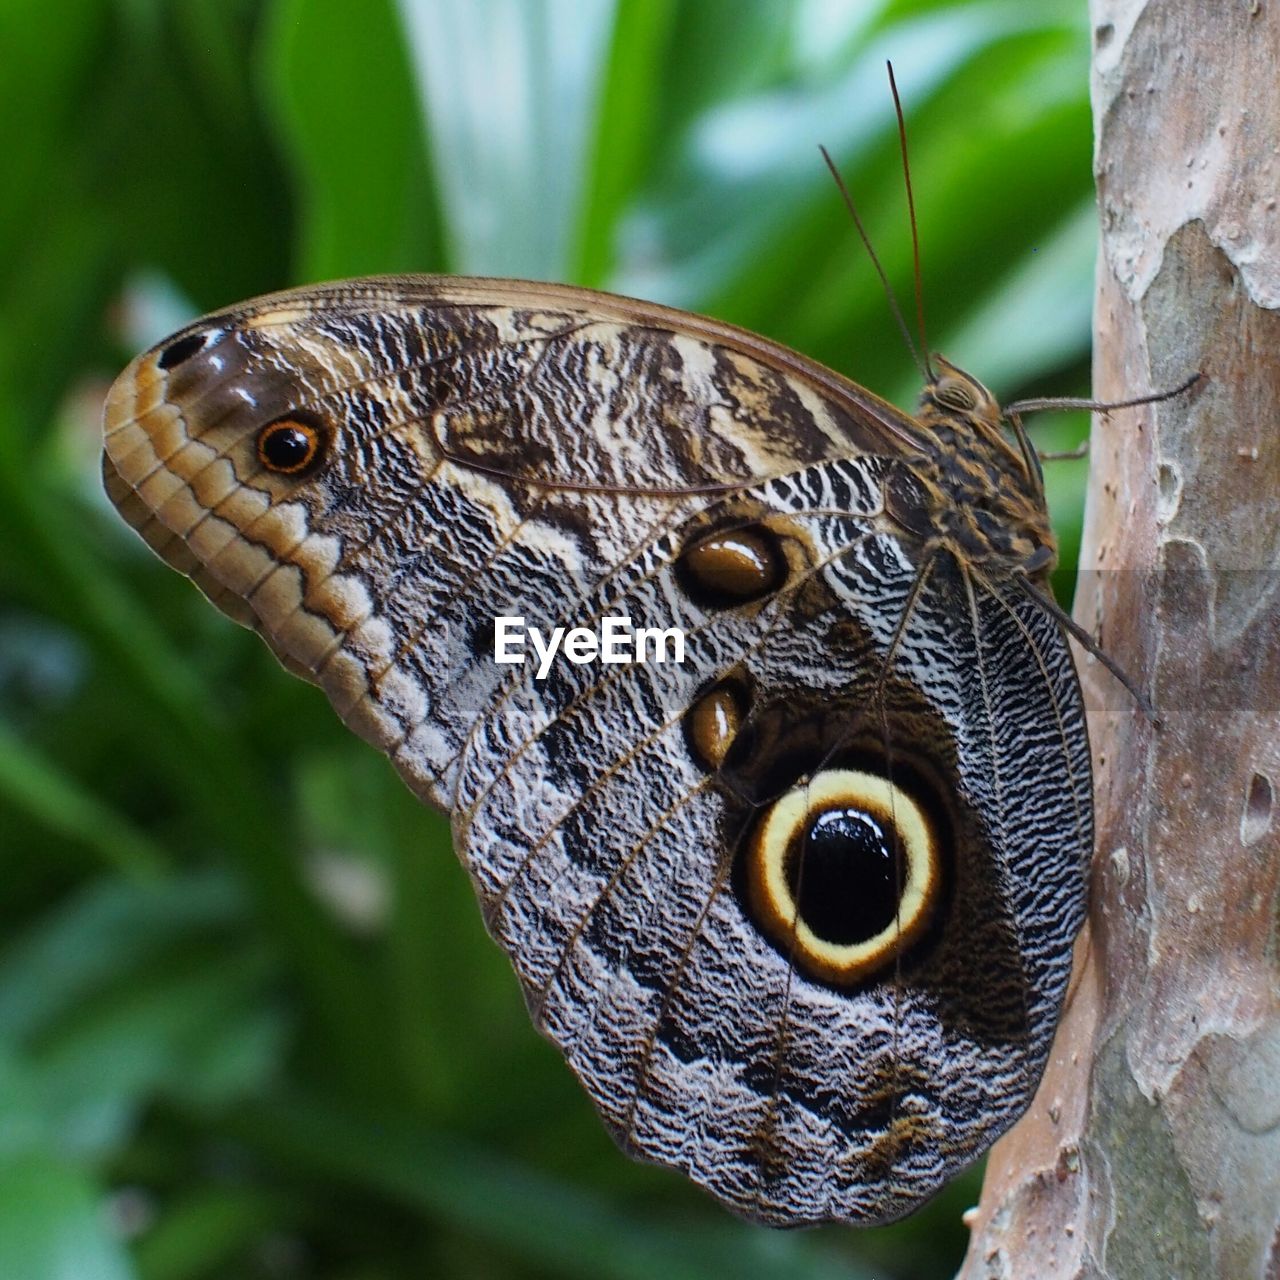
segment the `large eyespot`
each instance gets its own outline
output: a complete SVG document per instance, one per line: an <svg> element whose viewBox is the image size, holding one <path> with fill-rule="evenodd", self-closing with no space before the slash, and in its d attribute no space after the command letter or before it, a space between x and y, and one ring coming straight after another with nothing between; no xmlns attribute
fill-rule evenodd
<svg viewBox="0 0 1280 1280"><path fill-rule="evenodd" d="M751 524L743 527L716 533L695 542L683 551L676 564L678 579L688 595L702 605L715 608L726 608L755 601L775 591L785 582L788 569L786 558L775 534L763 524Z"/></svg>
<svg viewBox="0 0 1280 1280"><path fill-rule="evenodd" d="M273 473L296 477L313 470L322 457L326 441L326 433L321 423L311 415L295 411L276 419L259 430L256 443L257 457L262 466Z"/></svg>
<svg viewBox="0 0 1280 1280"><path fill-rule="evenodd" d="M856 985L904 954L928 929L942 894L941 834L929 812L899 783L858 769L828 769L774 801L753 833L746 851L746 889L751 911L770 940L809 976L840 986Z"/></svg>

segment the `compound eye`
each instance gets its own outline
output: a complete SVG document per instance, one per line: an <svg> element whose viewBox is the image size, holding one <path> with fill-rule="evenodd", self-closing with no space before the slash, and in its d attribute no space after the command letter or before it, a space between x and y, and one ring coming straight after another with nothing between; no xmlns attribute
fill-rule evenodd
<svg viewBox="0 0 1280 1280"><path fill-rule="evenodd" d="M970 411L977 407L977 398L972 388L968 384L957 379L941 379L934 390L934 398L942 406L960 412Z"/></svg>

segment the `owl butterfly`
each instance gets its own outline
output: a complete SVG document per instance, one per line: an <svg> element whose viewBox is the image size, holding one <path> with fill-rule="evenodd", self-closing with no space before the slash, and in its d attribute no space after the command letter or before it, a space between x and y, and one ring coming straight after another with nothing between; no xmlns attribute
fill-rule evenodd
<svg viewBox="0 0 1280 1280"><path fill-rule="evenodd" d="M1079 685L1047 576L1056 558L1038 460L1020 426L977 380L939 359L914 418L798 353L715 320L587 290L519 281L419 276L354 280L275 294L203 318L134 360L112 387L105 410L104 484L126 521L230 617L258 631L288 669L321 686L346 724L385 752L421 800L447 813L490 931L512 960L536 1025L556 1043L625 1151L682 1170L738 1213L769 1224L888 1221L910 1211L983 1151L1026 1108L1042 1072L1066 986L1093 844L1091 761ZM684 662L509 664L495 662L495 620L511 616L547 633L616 618L686 636Z"/></svg>

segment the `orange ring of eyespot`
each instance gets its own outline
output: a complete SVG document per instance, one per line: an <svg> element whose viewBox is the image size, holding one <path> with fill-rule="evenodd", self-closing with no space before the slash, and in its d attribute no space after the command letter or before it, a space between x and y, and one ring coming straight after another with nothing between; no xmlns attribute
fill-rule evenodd
<svg viewBox="0 0 1280 1280"><path fill-rule="evenodd" d="M927 811L901 785L890 786L886 779L855 770L829 769L779 798L767 812L749 842L747 852L748 895L759 924L778 946L786 948L798 967L821 980L840 986L850 986L866 980L918 941L929 926L942 891L940 836ZM842 804L863 808L898 828L906 858L907 877L894 921L873 937L851 944L833 944L817 936L800 914L786 880L783 864L789 844L816 811Z"/></svg>
<svg viewBox="0 0 1280 1280"><path fill-rule="evenodd" d="M318 427L297 417L288 416L267 424L259 431L256 442L257 459L265 469L275 474L293 476L306 471L315 461L320 451L322 437ZM295 431L304 437L306 444L305 455L295 463L284 466L273 460L267 455L266 447L271 438L283 430Z"/></svg>

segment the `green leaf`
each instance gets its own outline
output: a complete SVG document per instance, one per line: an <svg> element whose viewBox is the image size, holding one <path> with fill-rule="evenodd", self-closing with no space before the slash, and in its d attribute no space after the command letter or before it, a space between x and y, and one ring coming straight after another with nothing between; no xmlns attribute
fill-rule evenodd
<svg viewBox="0 0 1280 1280"><path fill-rule="evenodd" d="M625 1213L586 1189L547 1177L437 1132L362 1118L314 1100L295 1099L250 1107L235 1116L231 1132L255 1149L285 1163L326 1172L370 1192L381 1194L488 1240L516 1258L564 1276L642 1280L658 1275L675 1280L706 1280L727 1275L768 1280L782 1273L814 1280L858 1280L867 1274L800 1236L747 1227L725 1219L686 1224L668 1216L653 1220Z"/></svg>
<svg viewBox="0 0 1280 1280"><path fill-rule="evenodd" d="M667 57L678 8L674 0L619 0L606 69L592 155L578 229L578 260L569 278L591 287L602 287L613 269L618 225L632 195L665 139L658 126L668 90Z"/></svg>
<svg viewBox="0 0 1280 1280"><path fill-rule="evenodd" d="M436 0L431 5L401 0L400 7L425 117L443 213L449 268L462 273L563 280L574 255L573 235L588 183L587 173L615 8L614 0L597 0L585 5L575 0Z"/></svg>
<svg viewBox="0 0 1280 1280"><path fill-rule="evenodd" d="M203 1190L166 1206L158 1222L140 1239L135 1250L139 1280L188 1280L209 1275L236 1273L238 1261L258 1243L298 1216L298 1207L286 1197L248 1189L217 1187Z"/></svg>
<svg viewBox="0 0 1280 1280"><path fill-rule="evenodd" d="M0 795L61 836L82 842L104 862L130 877L145 880L157 877L168 862L167 854L142 833L57 768L54 763L41 759L32 748L19 742L0 721Z"/></svg>
<svg viewBox="0 0 1280 1280"><path fill-rule="evenodd" d="M199 1107L218 1105L262 1084L277 1068L283 1052L284 1021L277 1006L263 999L264 960L243 945L229 950L225 931L243 921L242 904L223 874L185 877L150 886L107 882L94 887L4 950L0 965L0 1155L42 1149L83 1156L98 1156L123 1141L149 1097L160 1091Z"/></svg>
<svg viewBox="0 0 1280 1280"><path fill-rule="evenodd" d="M356 23L348 0L285 0L274 7L263 67L264 96L273 107L300 193L295 269L298 280L317 280L361 274L440 269L442 255L415 85L393 0L363 0Z"/></svg>
<svg viewBox="0 0 1280 1280"><path fill-rule="evenodd" d="M136 1274L121 1244L109 1233L101 1196L92 1181L75 1168L46 1157L31 1155L21 1160L0 1164L0 1275L28 1280L135 1280Z"/></svg>
<svg viewBox="0 0 1280 1280"><path fill-rule="evenodd" d="M47 1032L60 1018L82 1007L97 993L136 974L177 945L198 936L217 937L244 917L245 905L235 885L222 870L145 884L105 880L90 882L54 910L43 913L23 934L7 939L0 953L0 1040L18 1044Z"/></svg>
<svg viewBox="0 0 1280 1280"><path fill-rule="evenodd" d="M982 379L994 389L1005 388L1011 393L1047 374L1087 358L1092 310L1092 285L1097 234L1095 205L1088 199L1063 214L1030 253L1015 260L970 309L958 326L945 333L945 347L964 367L980 370Z"/></svg>

